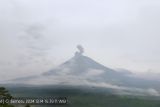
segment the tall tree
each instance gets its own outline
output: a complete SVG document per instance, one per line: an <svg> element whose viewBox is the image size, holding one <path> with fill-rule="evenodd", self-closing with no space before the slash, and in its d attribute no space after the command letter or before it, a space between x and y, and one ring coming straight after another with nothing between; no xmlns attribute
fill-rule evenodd
<svg viewBox="0 0 160 107"><path fill-rule="evenodd" d="M5 89L7 88L1 87L0 87L0 99L7 100L5 99L9 99L9 101L12 97L9 92L9 91ZM14 106L9 104L5 102L4 103L0 103L0 107L14 107Z"/></svg>

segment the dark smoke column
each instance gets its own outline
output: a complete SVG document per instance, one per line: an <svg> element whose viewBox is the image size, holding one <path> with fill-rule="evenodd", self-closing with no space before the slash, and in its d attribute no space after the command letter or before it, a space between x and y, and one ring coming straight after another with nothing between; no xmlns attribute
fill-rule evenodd
<svg viewBox="0 0 160 107"><path fill-rule="evenodd" d="M81 45L77 45L78 51L79 49L79 54L83 54L84 53L84 49Z"/></svg>

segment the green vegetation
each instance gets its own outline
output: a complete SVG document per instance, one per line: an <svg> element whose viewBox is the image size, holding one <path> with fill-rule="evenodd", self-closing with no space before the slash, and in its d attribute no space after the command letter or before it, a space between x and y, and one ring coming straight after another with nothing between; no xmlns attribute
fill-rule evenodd
<svg viewBox="0 0 160 107"><path fill-rule="evenodd" d="M68 99L68 105L57 105L52 106L42 105L30 105L32 107L160 107L160 100L159 98L155 99L149 98L142 98L130 96L120 96L114 95L106 91L95 90L85 89L73 88L51 87L21 87L13 88L14 87L10 88L10 93L11 91L13 96L14 94L14 97L57 97L55 96L67 97ZM26 105L21 105L21 107L23 107ZM25 107L29 107L29 105L28 106Z"/></svg>
<svg viewBox="0 0 160 107"><path fill-rule="evenodd" d="M25 107L31 107L28 103Z"/></svg>
<svg viewBox="0 0 160 107"><path fill-rule="evenodd" d="M6 100L7 99L11 99L13 97L9 94L9 90L8 92L4 87L0 87L0 99ZM7 104L9 103L4 102L5 103L0 103L0 107L15 107L12 105Z"/></svg>
<svg viewBox="0 0 160 107"><path fill-rule="evenodd" d="M117 96L107 95L109 96L101 95L93 95L89 94L91 95L83 95L73 96L68 100L72 101L70 103L71 107L160 107L160 103L159 101L151 100L140 99L136 98L124 97Z"/></svg>

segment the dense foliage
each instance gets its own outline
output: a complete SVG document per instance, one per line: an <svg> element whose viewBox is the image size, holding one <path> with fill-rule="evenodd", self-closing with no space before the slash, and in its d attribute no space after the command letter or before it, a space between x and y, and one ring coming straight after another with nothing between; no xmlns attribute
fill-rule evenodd
<svg viewBox="0 0 160 107"><path fill-rule="evenodd" d="M11 98L13 97L8 93L10 92L3 87L0 87L0 100L12 99ZM12 105L7 104L9 103L4 102L5 103L0 103L0 107L15 107Z"/></svg>

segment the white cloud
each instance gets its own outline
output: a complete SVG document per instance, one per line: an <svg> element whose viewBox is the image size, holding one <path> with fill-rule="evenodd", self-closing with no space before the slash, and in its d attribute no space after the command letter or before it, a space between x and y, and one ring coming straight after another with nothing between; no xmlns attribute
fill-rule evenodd
<svg viewBox="0 0 160 107"><path fill-rule="evenodd" d="M35 85L65 85L78 86L82 86L99 87L109 89L113 89L117 95L118 94L122 95L124 94L128 95L149 96L160 96L160 92L153 88L143 88L129 87L121 85L118 85L102 81L94 81L94 82L87 79L91 79L96 80L95 76L99 76L97 74L98 70L97 69L96 73L91 74L87 75L76 75L71 73L68 68L65 68L61 69L61 72L57 72L57 73L45 76L41 75L35 76L31 76L14 80L14 81L11 80L6 82L6 81L3 83L19 83ZM92 71L96 71L94 70L89 70ZM101 73L103 73L102 71Z"/></svg>
<svg viewBox="0 0 160 107"><path fill-rule="evenodd" d="M160 94L157 90L150 88L151 89L147 89L147 91L150 95L155 96L160 96Z"/></svg>
<svg viewBox="0 0 160 107"><path fill-rule="evenodd" d="M87 55L107 66L114 68L125 68L135 72L145 71L150 68L154 71L160 71L159 65L160 61L159 35L160 33L159 29L160 9L160 1L156 0L141 0L137 1L133 0L115 0L111 1L107 0L77 0L79 1L71 0L44 0L2 0L0 3L0 12L5 14L0 14L0 47L1 51L0 58L2 64L8 63L13 64L6 67L1 66L1 69L6 69L7 71L5 75L0 72L0 80L4 76L11 78L15 77L17 75L27 75L25 73L28 69L35 74L40 72L42 67L44 71L45 71L51 68L52 64L57 65L72 56L75 51L75 46L80 43L86 48L85 53ZM19 39L19 35L25 34L26 35L25 40ZM16 62L19 66L14 66ZM20 70L16 69L20 66ZM43 66L47 64L49 66Z"/></svg>

